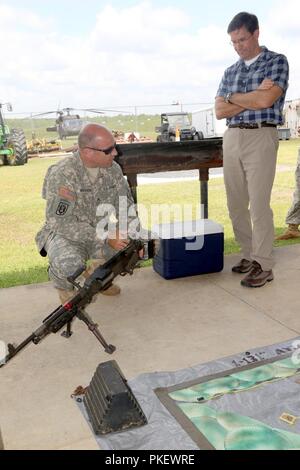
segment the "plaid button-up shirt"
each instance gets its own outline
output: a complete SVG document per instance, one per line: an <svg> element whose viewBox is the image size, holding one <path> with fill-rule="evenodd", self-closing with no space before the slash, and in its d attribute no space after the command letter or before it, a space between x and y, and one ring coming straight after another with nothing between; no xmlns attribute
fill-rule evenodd
<svg viewBox="0 0 300 470"><path fill-rule="evenodd" d="M289 66L287 59L284 55L269 51L266 47L262 46L262 53L254 63L247 67L244 61L240 60L228 68L226 70L220 84L217 95L224 97L228 93L247 93L256 90L263 80L266 78L270 79L283 90L283 94L275 102L271 107L265 109L255 110L246 110L232 117L227 119L227 124L238 124L243 122L248 123L258 123L264 121L280 125L284 123L282 114L286 91L288 87Z"/></svg>

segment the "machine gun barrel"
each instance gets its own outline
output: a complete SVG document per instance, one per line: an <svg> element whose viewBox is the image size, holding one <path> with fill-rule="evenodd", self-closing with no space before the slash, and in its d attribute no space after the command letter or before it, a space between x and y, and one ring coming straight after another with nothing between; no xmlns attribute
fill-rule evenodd
<svg viewBox="0 0 300 470"><path fill-rule="evenodd" d="M33 333L17 346L8 343L8 353L5 357L3 362L0 367L4 365L31 342L37 344L50 333L56 333L66 325L68 330L61 335L66 337L70 337L72 333L70 327L72 320L76 317L85 323L104 348L105 352L110 354L114 352L116 348L112 345L107 343L98 328L97 324L93 323L83 308L90 303L96 294L110 287L115 277L118 275L132 274L135 266L139 258L139 251L143 248L144 244L141 240L131 240L128 245L117 253L104 264L96 269L85 281L82 287L75 283L75 279L79 276L80 272L75 273L70 279L78 289L78 290L71 299L64 304L59 306L44 319L41 325Z"/></svg>
<svg viewBox="0 0 300 470"><path fill-rule="evenodd" d="M34 333L33 333L21 343L17 346L12 345L14 344L9 343L8 346L8 354L6 355L2 364L0 362L0 367L1 367L7 363L10 360L19 352L26 347L29 343L33 341L34 337Z"/></svg>

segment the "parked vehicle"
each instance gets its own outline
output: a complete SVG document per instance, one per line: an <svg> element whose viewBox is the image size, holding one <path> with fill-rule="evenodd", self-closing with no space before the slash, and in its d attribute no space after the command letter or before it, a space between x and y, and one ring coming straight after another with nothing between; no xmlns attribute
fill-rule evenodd
<svg viewBox="0 0 300 470"><path fill-rule="evenodd" d="M197 131L195 127L191 124L189 114L185 112L175 112L171 113L161 113L161 125L155 128L155 131L161 134L157 136L157 142L170 142L178 140L199 140L203 139L203 134L201 131Z"/></svg>
<svg viewBox="0 0 300 470"><path fill-rule="evenodd" d="M18 128L10 129L7 124L5 124L3 115L2 110L5 104L8 110L8 111L12 111L12 107L10 103L6 103L4 104L0 103L0 164L5 165L23 165L27 162L28 158L28 154L25 135L23 130Z"/></svg>
<svg viewBox="0 0 300 470"><path fill-rule="evenodd" d="M206 138L221 137L226 129L226 119L218 120L216 118L214 107L209 108L201 109L192 113L192 124L197 130L200 129L203 134L205 139Z"/></svg>
<svg viewBox="0 0 300 470"><path fill-rule="evenodd" d="M289 140L291 137L291 132L290 128L281 127L276 130L278 130L278 134L279 140Z"/></svg>
<svg viewBox="0 0 300 470"><path fill-rule="evenodd" d="M290 137L295 138L299 138L300 136L300 99L295 99L297 100L286 101L284 109L285 122L283 127L290 130Z"/></svg>

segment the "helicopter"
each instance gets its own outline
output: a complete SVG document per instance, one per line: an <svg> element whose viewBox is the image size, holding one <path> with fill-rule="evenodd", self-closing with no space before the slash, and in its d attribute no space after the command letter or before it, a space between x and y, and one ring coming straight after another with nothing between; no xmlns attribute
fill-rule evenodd
<svg viewBox="0 0 300 470"><path fill-rule="evenodd" d="M93 110L71 108L67 107L60 110L50 111L43 113L36 114L31 116L32 118L45 116L53 114L57 115L54 126L48 127L45 129L49 132L57 132L61 140L65 139L70 136L74 136L78 135L83 126L88 122L81 118L79 114L71 114L72 111L91 111ZM104 114L101 110L98 114Z"/></svg>
<svg viewBox="0 0 300 470"><path fill-rule="evenodd" d="M61 140L65 139L69 136L74 136L78 135L81 129L85 124L84 120L80 118L79 114L70 114L71 108L65 108L64 110L56 112L58 115L55 122L55 126L45 128L49 132L57 132Z"/></svg>
<svg viewBox="0 0 300 470"><path fill-rule="evenodd" d="M115 110L105 109L102 110L94 108L84 109L72 108L68 107L60 110L46 112L33 115L31 117L39 117L48 115L53 114L58 114L54 126L48 127L45 129L49 132L57 132L61 140L65 139L70 136L77 136L84 125L86 125L88 121L81 118L79 114L76 113L76 111L80 111L99 114L105 114L105 112L119 112ZM75 112L75 114L71 114L71 112Z"/></svg>

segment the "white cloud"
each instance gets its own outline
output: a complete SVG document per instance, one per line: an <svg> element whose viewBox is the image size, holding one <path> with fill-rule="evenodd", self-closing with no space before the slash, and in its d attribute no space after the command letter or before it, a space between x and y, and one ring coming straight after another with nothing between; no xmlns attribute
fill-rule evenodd
<svg viewBox="0 0 300 470"><path fill-rule="evenodd" d="M108 94L98 98L98 103L109 102L123 104L136 103L170 102L179 97L190 102L213 101L218 84L223 70L218 68L228 53L228 59L232 53L225 33L212 25L193 34L189 32L189 18L182 10L167 8L155 8L148 3L143 3L137 6L123 10L106 7L97 17L97 23L90 36L82 46L80 56L84 64L80 75L84 81L89 70L94 70L89 82L96 87L98 82L100 94L102 86ZM219 44L227 41L227 54L221 51ZM211 90L207 92L210 84Z"/></svg>
<svg viewBox="0 0 300 470"><path fill-rule="evenodd" d="M63 106L73 106L84 107L170 103L175 100L183 102L213 102L220 79L225 68L238 59L234 51L229 45L226 32L227 24L222 28L212 24L195 31L191 31L191 19L187 8L158 7L148 2L143 2L132 7L115 8L111 6L104 7L95 18L95 23L90 25L90 32L84 36L60 34L55 29L55 18L43 18L26 10L15 9L6 5L0 6L0 41L6 46L2 48L2 61L6 64L1 70L1 100L13 102L16 111L41 111L56 108L59 102ZM285 53L288 57L291 65L290 96L295 98L299 95L298 86L300 78L299 57L299 31L296 27L300 13L297 0L286 0L283 8L281 2L277 2L267 18L261 22L261 38L268 48Z"/></svg>
<svg viewBox="0 0 300 470"><path fill-rule="evenodd" d="M284 2L280 1L275 2L275 5L273 5L269 15L268 22L274 32L284 35L285 34L292 36L295 32L298 39L300 34L300 7L299 0L287 0Z"/></svg>
<svg viewBox="0 0 300 470"><path fill-rule="evenodd" d="M122 51L130 52L153 53L153 51L160 51L161 42L168 41L172 43L172 38L175 32L183 31L189 24L189 19L185 12L176 8L164 7L156 8L152 6L150 2L144 2L132 7L122 9L109 6L97 15L97 20L95 28L91 36L91 42L96 50L105 46L106 50L118 53Z"/></svg>
<svg viewBox="0 0 300 470"><path fill-rule="evenodd" d="M261 26L262 27L261 36L262 42L270 49L285 54L288 59L290 67L290 73L289 88L287 94L287 99L295 99L300 97L300 62L299 58L300 30L300 2L297 0L287 0L283 3L280 1L275 2L268 16Z"/></svg>
<svg viewBox="0 0 300 470"><path fill-rule="evenodd" d="M34 13L22 8L18 8L18 9L11 7L7 4L8 5L2 4L4 5L0 5L0 27L6 30L18 29L20 28L27 29L31 29L40 31L44 29L46 25L51 25L51 21L47 19L43 19Z"/></svg>

